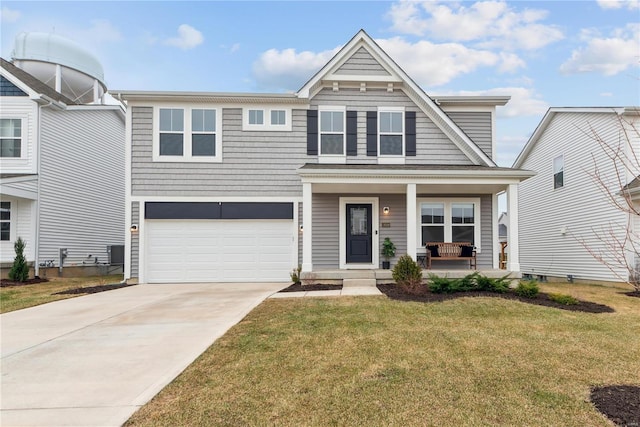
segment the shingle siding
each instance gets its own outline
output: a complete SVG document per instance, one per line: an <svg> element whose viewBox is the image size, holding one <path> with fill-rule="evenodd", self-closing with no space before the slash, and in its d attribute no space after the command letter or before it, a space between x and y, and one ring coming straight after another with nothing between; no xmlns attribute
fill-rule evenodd
<svg viewBox="0 0 640 427"><path fill-rule="evenodd" d="M28 96L27 94L8 80L3 76L0 76L0 96Z"/></svg>

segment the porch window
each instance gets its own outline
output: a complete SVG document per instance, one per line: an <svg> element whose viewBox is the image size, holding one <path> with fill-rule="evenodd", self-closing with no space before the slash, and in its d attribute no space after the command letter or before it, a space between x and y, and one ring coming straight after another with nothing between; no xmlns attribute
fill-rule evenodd
<svg viewBox="0 0 640 427"><path fill-rule="evenodd" d="M345 111L320 111L320 155L345 155Z"/></svg>
<svg viewBox="0 0 640 427"><path fill-rule="evenodd" d="M11 234L11 202L6 201L2 201L0 204L0 241L9 241Z"/></svg>
<svg viewBox="0 0 640 427"><path fill-rule="evenodd" d="M479 250L481 237L480 210L480 198L455 198L433 199L419 198L417 203L419 223L418 237L420 246L424 247L427 242L471 242Z"/></svg>

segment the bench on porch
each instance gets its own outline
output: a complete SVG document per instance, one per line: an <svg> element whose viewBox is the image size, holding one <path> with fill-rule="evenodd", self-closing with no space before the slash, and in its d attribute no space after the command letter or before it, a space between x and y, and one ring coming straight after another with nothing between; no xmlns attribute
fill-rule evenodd
<svg viewBox="0 0 640 427"><path fill-rule="evenodd" d="M432 263L434 261L447 260L464 260L469 262L470 269L476 269L477 265L476 256L476 251L473 245L469 242L426 242L426 253L427 269L431 269Z"/></svg>

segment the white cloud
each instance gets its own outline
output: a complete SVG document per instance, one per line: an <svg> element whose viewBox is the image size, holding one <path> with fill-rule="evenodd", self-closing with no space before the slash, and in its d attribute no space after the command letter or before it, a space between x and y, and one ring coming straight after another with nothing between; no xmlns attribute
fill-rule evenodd
<svg viewBox="0 0 640 427"><path fill-rule="evenodd" d="M237 52L240 48L240 43L236 43L232 45L230 49L230 52L233 53Z"/></svg>
<svg viewBox="0 0 640 427"><path fill-rule="evenodd" d="M453 93L454 95L475 96L511 96L510 101L503 107L497 107L497 117L522 117L539 115L543 115L550 106L532 88L518 87L501 87L480 91L461 91Z"/></svg>
<svg viewBox="0 0 640 427"><path fill-rule="evenodd" d="M480 47L495 47L505 49L518 49L533 50L541 48L564 37L561 31L557 27L539 23L547 17L547 11L536 9L525 9L519 12L503 1L479 1L471 4L464 2L450 2L426 1L418 2L402 0L391 6L388 15L392 22L392 29L400 33L421 36L428 35L433 38L459 42L478 42Z"/></svg>
<svg viewBox="0 0 640 427"><path fill-rule="evenodd" d="M423 86L439 86L447 83L456 77L473 71L480 67L498 65L502 60L501 56L486 50L476 50L468 48L460 44L453 43L435 44L424 40L413 43L408 42L399 36L389 39L379 39L375 41L401 66L405 72ZM513 62L513 58L505 58L505 64L509 61ZM506 65L506 69L514 65Z"/></svg>
<svg viewBox="0 0 640 427"><path fill-rule="evenodd" d="M604 92L600 93L600 96L605 97L612 97L613 95L613 93L609 92Z"/></svg>
<svg viewBox="0 0 640 427"><path fill-rule="evenodd" d="M500 64L498 68L499 71L504 73L509 72L514 72L520 68L526 68L526 63L518 56L512 53L504 52L500 52Z"/></svg>
<svg viewBox="0 0 640 427"><path fill-rule="evenodd" d="M296 50L291 48L282 50L274 49L270 49L261 54L257 61L253 65L253 74L258 84L261 88L267 88L273 90L280 90L282 89L292 91L298 89L312 76L333 57L340 47L316 53L309 51L296 52Z"/></svg>
<svg viewBox="0 0 640 427"><path fill-rule="evenodd" d="M527 135L508 135L507 136L497 137L496 142L496 163L500 166L510 167L524 147L529 138Z"/></svg>
<svg viewBox="0 0 640 427"><path fill-rule="evenodd" d="M7 23L12 23L17 21L21 16L21 12L20 12L16 10L9 9L8 7L4 6L0 9L0 22Z"/></svg>
<svg viewBox="0 0 640 427"><path fill-rule="evenodd" d="M119 30L108 20L94 20L90 22L92 26L85 30L79 30L77 36L78 38L77 42L81 43L85 40L90 40L95 43L110 42L114 42L121 41L123 38Z"/></svg>
<svg viewBox="0 0 640 427"><path fill-rule="evenodd" d="M634 23L613 31L609 37L602 37L590 30L584 31L583 35L586 45L573 51L571 57L560 66L560 71L565 74L569 74L593 72L602 74L606 76L611 76L622 72L631 67L640 66L640 24Z"/></svg>
<svg viewBox="0 0 640 427"><path fill-rule="evenodd" d="M640 8L640 2L637 0L597 0L597 2L602 9L615 9L626 8L630 10L636 9Z"/></svg>
<svg viewBox="0 0 640 427"><path fill-rule="evenodd" d="M199 45L203 43L204 38L201 32L191 26L186 24L183 24L178 27L178 36L176 37L170 38L165 41L166 44L177 47L181 49L186 50L192 49Z"/></svg>

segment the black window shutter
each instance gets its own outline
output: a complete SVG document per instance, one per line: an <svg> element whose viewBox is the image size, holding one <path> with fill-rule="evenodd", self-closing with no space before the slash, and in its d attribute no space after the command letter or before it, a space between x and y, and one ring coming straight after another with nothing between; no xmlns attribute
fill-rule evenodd
<svg viewBox="0 0 640 427"><path fill-rule="evenodd" d="M377 111L367 111L367 156L377 156Z"/></svg>
<svg viewBox="0 0 640 427"><path fill-rule="evenodd" d="M318 155L318 110L307 110L307 155Z"/></svg>
<svg viewBox="0 0 640 427"><path fill-rule="evenodd" d="M347 156L357 156L357 111L346 111L346 122L347 144Z"/></svg>
<svg viewBox="0 0 640 427"><path fill-rule="evenodd" d="M405 114L405 142L406 146L405 148L406 156L416 156L416 113L412 111L406 111Z"/></svg>

